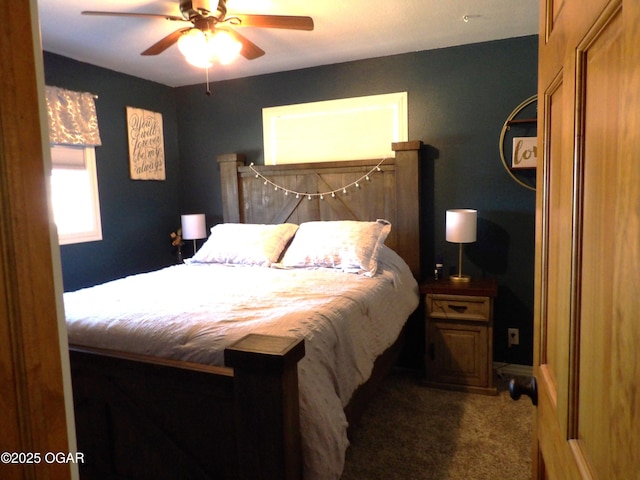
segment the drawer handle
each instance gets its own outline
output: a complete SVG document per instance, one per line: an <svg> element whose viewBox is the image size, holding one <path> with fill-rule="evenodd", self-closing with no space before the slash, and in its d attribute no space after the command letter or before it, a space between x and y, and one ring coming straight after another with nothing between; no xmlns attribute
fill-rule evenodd
<svg viewBox="0 0 640 480"><path fill-rule="evenodd" d="M468 307L463 305L454 305L450 304L449 303L448 308L455 311L459 313L462 313L466 311Z"/></svg>

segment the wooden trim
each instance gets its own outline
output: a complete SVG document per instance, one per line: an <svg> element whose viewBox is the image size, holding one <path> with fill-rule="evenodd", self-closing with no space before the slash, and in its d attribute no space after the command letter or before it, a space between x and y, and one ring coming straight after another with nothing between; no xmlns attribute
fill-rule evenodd
<svg viewBox="0 0 640 480"><path fill-rule="evenodd" d="M41 62L37 23L31 21L36 1L14 4L12 21L3 22L0 28L0 69L3 73L0 79L0 253L2 260L0 270L0 346L0 383L4 393L0 397L0 409L3 413L0 451L45 453L50 452L66 452L70 450L64 397L63 364L56 300L55 271L46 187L47 174L44 160L40 108L44 83ZM3 478L70 478L72 471L70 464L42 462L38 463L3 466Z"/></svg>

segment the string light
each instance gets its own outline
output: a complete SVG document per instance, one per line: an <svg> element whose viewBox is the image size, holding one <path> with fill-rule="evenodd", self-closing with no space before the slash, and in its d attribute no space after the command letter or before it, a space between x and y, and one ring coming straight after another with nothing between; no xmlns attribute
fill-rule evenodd
<svg viewBox="0 0 640 480"><path fill-rule="evenodd" d="M280 191L284 192L284 195L295 194L297 200L302 196L310 200L315 197L319 197L322 201L328 195L335 199L336 193L340 192L344 195L348 194L347 189L351 187L361 188L362 181L369 182L371 175L381 171L381 166L386 159L385 156L380 162L364 175L359 178L355 181L336 189L323 192L312 193L308 192L301 192L293 190L277 184L263 175L254 168L254 163L250 163L249 168L255 173L255 178L263 180L263 185L271 185L274 189L274 191Z"/></svg>

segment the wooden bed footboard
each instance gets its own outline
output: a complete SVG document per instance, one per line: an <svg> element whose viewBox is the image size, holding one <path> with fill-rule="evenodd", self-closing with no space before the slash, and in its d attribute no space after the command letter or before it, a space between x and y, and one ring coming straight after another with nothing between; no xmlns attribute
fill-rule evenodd
<svg viewBox="0 0 640 480"><path fill-rule="evenodd" d="M302 459L300 443L297 364L304 355L304 341L291 338L249 335L225 350L226 367L217 367L72 346L70 350L78 447L86 462L80 465L82 479L253 479L299 479L302 475Z"/></svg>

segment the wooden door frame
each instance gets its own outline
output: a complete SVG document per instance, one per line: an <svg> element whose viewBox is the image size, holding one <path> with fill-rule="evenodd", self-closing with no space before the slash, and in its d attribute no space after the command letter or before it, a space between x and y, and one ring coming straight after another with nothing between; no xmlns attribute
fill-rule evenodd
<svg viewBox="0 0 640 480"><path fill-rule="evenodd" d="M640 300L637 294L640 284L637 273L640 257L640 215L637 207L640 196L640 55L637 46L640 41L640 5L637 1L617 0L566 1L542 0L540 14L538 147L543 159L538 169L536 221L536 249L534 367L538 379L539 401L534 428L534 478L629 478L640 471L640 436L636 427L640 418L640 398L637 394L637 380L640 376L637 348L640 338L640 324L636 321ZM559 284L566 287L558 296L571 302L564 324L546 334L546 323L553 319L546 292L559 290L557 285L547 286L550 260L548 256L550 217L562 209L548 203L549 156L572 160L572 197L571 234L560 237L571 248L570 277ZM583 144L594 144L600 137L584 126L595 116L606 120L608 145L616 145L617 151L590 153ZM595 44L615 47L603 57L616 60L603 67L591 66L607 83L586 77L585 63ZM549 370L539 365L548 363L546 342L553 337L567 348L566 356L556 354L556 365L569 365L568 373L561 377L548 374ZM614 111L593 107L588 118L586 105L597 96L620 110ZM552 96L560 83L566 96L553 106ZM555 383L565 389L562 396L544 386ZM582 281L601 280L595 288L584 289ZM606 212L586 206L587 197L593 206L607 205ZM595 164L608 169L606 177L593 168ZM558 130L553 139L547 138L554 124ZM606 225L597 219L611 217L614 223ZM589 363L591 352L605 353ZM559 119L550 120L554 109ZM553 39L546 41L553 26ZM596 297L597 305L585 300ZM590 183L586 183L586 172L590 172ZM608 233L610 238L603 240L602 232ZM586 230L587 221L594 227ZM552 156L553 144L558 150ZM606 183L593 183L605 179Z"/></svg>
<svg viewBox="0 0 640 480"><path fill-rule="evenodd" d="M12 4L11 20L2 24L0 48L0 150L0 313L0 383L5 394L0 395L1 427L0 452L13 452L26 454L15 464L2 464L3 478L63 479L77 477L77 467L45 457L46 453L75 452L72 399L62 304L61 271L57 239L49 211L48 192L49 162L46 110L44 102L44 72L36 0Z"/></svg>

